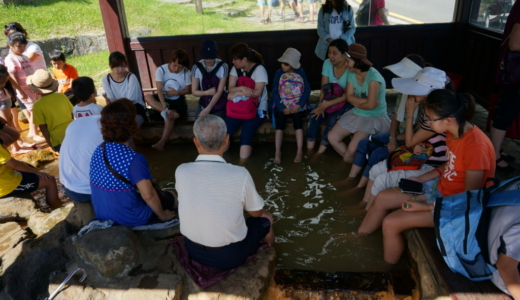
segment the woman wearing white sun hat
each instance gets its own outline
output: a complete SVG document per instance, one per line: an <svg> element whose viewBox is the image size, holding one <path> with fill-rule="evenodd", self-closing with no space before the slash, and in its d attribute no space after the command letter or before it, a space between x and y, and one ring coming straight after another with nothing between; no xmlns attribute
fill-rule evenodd
<svg viewBox="0 0 520 300"><path fill-rule="evenodd" d="M348 178L356 178L363 169L363 175L357 186L359 188L364 188L368 182L369 172L372 166L385 159L389 153L399 146L404 143L404 133L406 120L404 117L405 105L408 95L404 95L399 93L397 97L396 108L390 126L390 131L387 131L372 135L367 138L360 141L355 154L352 167L349 174ZM422 70L425 64L424 60L420 55L412 54L404 58L398 63L384 67L396 75L401 78L411 78L415 76L418 71ZM367 201L368 197L366 193L364 201ZM414 120L418 121L416 118L417 113L415 113ZM397 115L402 116L398 119Z"/></svg>
<svg viewBox="0 0 520 300"><path fill-rule="evenodd" d="M399 170L387 171L386 159L372 167L369 173L369 180L364 200L367 201L367 210L371 206L379 192L397 185L400 179L419 176L432 170L432 169L441 165L446 161L445 152L446 151L445 134L440 134L433 131L430 127L422 109L419 110L420 121L418 130L414 131L415 127L411 122L406 122L405 135L405 145L419 154L425 151L424 144L428 143L432 145L434 150L432 154L419 170ZM446 88L445 87L449 79L446 75L444 71L431 67L427 67L420 71L412 78L395 78L391 81L395 89L404 94L409 95L406 102L406 119L411 120L415 111L424 100L433 90Z"/></svg>

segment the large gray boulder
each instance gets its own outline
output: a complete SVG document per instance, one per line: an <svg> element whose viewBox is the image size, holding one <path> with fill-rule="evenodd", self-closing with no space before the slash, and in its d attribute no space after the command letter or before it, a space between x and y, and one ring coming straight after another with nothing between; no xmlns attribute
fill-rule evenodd
<svg viewBox="0 0 520 300"><path fill-rule="evenodd" d="M115 226L105 229L94 230L79 238L74 243L78 253L87 263L94 267L101 276L108 279L112 279L122 277L126 275L140 263L140 258L142 250L141 245L137 237L129 227L123 226Z"/></svg>
<svg viewBox="0 0 520 300"><path fill-rule="evenodd" d="M183 283L183 299L194 300L242 300L265 299L271 281L274 275L276 268L276 253L274 248L270 247L258 253L255 258L246 264L240 267L234 272L224 279L205 289L198 287L185 271L175 257L173 265L174 272L182 277Z"/></svg>

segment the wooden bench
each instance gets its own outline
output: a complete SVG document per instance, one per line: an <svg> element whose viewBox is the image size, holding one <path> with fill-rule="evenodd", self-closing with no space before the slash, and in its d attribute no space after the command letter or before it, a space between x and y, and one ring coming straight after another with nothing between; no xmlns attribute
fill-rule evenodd
<svg viewBox="0 0 520 300"><path fill-rule="evenodd" d="M434 230L430 228L419 228L407 231L406 235L408 239L408 249L411 256L416 262L419 275L418 281L421 287L421 299L434 299L443 296L449 296L453 299L460 300L512 300L509 296L503 293L489 280L477 282L472 281L461 275L453 273L446 264L438 249Z"/></svg>

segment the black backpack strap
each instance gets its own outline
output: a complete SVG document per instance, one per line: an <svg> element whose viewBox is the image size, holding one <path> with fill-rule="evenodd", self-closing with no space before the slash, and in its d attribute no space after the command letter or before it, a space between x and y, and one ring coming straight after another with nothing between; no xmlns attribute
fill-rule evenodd
<svg viewBox="0 0 520 300"><path fill-rule="evenodd" d="M203 76L207 74L208 74L208 73L206 69L200 62L196 62L195 64L202 74Z"/></svg>
<svg viewBox="0 0 520 300"><path fill-rule="evenodd" d="M257 67L261 65L261 64L258 63L254 65L246 74L247 77L251 78L251 77L253 73L256 69Z"/></svg>
<svg viewBox="0 0 520 300"><path fill-rule="evenodd" d="M106 166L109 170L116 178L125 183L129 185L130 185L136 189L137 189L137 187L131 183L131 182L116 171L112 168L107 158L105 148L105 143L104 141L101 145L102 153L104 162Z"/></svg>
<svg viewBox="0 0 520 300"><path fill-rule="evenodd" d="M212 72L208 72L212 75L215 75L223 64L225 62L221 61L218 63L217 63L211 71Z"/></svg>

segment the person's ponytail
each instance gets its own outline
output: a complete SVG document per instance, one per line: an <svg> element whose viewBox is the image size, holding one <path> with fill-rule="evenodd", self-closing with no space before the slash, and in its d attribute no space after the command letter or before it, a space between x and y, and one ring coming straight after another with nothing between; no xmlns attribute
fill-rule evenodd
<svg viewBox="0 0 520 300"><path fill-rule="evenodd" d="M455 93L446 89L439 89L433 91L428 95L424 104L426 110L433 112L436 115L441 118L453 117L456 121L458 125L458 134L460 138L463 135L466 122L471 122L474 116L475 110L475 99L469 94Z"/></svg>

